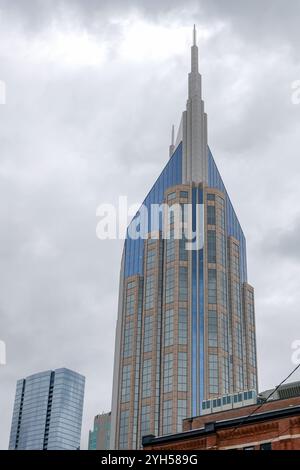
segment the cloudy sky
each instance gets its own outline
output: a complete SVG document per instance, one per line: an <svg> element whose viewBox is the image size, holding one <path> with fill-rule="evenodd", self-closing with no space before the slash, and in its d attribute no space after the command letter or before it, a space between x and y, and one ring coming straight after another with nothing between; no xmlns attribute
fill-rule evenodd
<svg viewBox="0 0 300 470"><path fill-rule="evenodd" d="M278 0L243 2L236 0L219 1L133 0L0 0L0 79L6 83L6 105L0 105L0 337L7 344L7 365L0 368L0 448L7 448L16 380L37 371L64 366L74 369L87 376L82 447L87 448L88 430L96 413L110 410L113 355L121 245L121 241L101 241L96 238L96 207L102 203L115 203L120 195L127 195L131 203L141 201L167 160L171 124L177 125L186 100L192 24L197 23L204 96L209 120L209 143L233 201L247 237L248 249L249 282L255 286L260 389L275 386L293 368L291 343L300 338L299 323L300 288L300 188L299 184L300 166L300 106L292 103L292 83L300 79L300 3L296 0L286 2Z"/></svg>

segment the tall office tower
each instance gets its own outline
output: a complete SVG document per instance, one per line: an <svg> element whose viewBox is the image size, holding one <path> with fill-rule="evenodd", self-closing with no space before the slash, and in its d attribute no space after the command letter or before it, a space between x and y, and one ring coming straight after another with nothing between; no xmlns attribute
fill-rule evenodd
<svg viewBox="0 0 300 470"><path fill-rule="evenodd" d="M82 375L65 368L33 374L25 379L18 380L16 390L9 446L9 450L74 450L79 449L80 445L85 379Z"/></svg>
<svg viewBox="0 0 300 470"><path fill-rule="evenodd" d="M95 416L94 421L94 426L92 431L89 431L89 437L88 450L110 450L110 438L111 416L111 412L107 413L103 413Z"/></svg>
<svg viewBox="0 0 300 470"><path fill-rule="evenodd" d="M256 347L253 288L247 283L246 246L245 237L207 142L207 121L201 90L201 76L198 71L198 52L195 28L191 52L191 71L188 77L188 99L175 142L173 130L168 162L146 197L140 210L129 225L122 258L116 336L112 407L111 449L140 448L141 436L147 434L162 435L179 431L184 417L201 415L202 401L244 390L257 389ZM175 234L173 210L176 206L187 209L188 217L183 219L184 238ZM151 208L163 203L170 206L169 227L165 232L165 220L155 221ZM187 243L186 224L196 233L195 243ZM141 237L132 236L139 225Z"/></svg>

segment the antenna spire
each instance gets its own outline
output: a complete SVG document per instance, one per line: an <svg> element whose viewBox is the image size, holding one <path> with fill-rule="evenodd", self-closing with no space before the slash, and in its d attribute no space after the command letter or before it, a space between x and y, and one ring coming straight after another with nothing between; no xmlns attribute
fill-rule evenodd
<svg viewBox="0 0 300 470"><path fill-rule="evenodd" d="M175 149L175 141L174 143L175 135L175 131L174 124L172 125L171 138L171 143L169 147L169 156L170 158L173 154Z"/></svg>
<svg viewBox="0 0 300 470"><path fill-rule="evenodd" d="M196 46L197 44L197 35L196 26L194 23L193 32L193 46Z"/></svg>

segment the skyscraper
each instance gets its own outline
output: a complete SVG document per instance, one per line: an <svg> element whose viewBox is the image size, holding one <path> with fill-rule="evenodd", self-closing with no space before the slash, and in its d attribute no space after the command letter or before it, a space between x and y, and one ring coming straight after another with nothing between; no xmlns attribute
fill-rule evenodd
<svg viewBox="0 0 300 470"><path fill-rule="evenodd" d="M33 374L25 379L18 380L16 390L9 446L9 450L74 450L79 449L80 445L85 379L82 375L65 368Z"/></svg>
<svg viewBox="0 0 300 470"><path fill-rule="evenodd" d="M198 49L196 43L196 31L194 27L191 51L191 70L188 77L188 97L175 142L173 129L168 162L146 197L140 210L129 226L122 256L116 337L112 406L111 448L140 448L142 435L149 434L160 435L180 431L183 418L201 414L202 401L244 390L257 389L256 345L253 289L247 282L246 247L245 237L207 142L207 119L202 98L201 76L198 71ZM166 237L164 216L154 224L152 206L163 203L170 207ZM188 209L189 219L181 215L180 238L175 232L175 206ZM189 223L196 236L195 244L188 244L185 229ZM140 238L130 236L138 224L142 228Z"/></svg>
<svg viewBox="0 0 300 470"><path fill-rule="evenodd" d="M110 449L110 436L111 416L111 412L107 413L103 413L95 416L94 421L94 426L92 431L89 431L89 437L88 450L106 450Z"/></svg>

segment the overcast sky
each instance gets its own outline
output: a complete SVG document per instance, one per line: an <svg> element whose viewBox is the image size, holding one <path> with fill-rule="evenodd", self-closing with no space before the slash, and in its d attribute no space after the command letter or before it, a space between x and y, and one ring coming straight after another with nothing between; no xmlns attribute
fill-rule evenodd
<svg viewBox="0 0 300 470"><path fill-rule="evenodd" d="M300 338L299 323L300 288L300 182L300 105L291 104L292 83L300 78L300 3L296 0L235 1L115 0L0 0L0 79L6 83L6 104L0 106L0 337L7 344L7 365L0 368L0 448L7 449L16 380L41 370L67 366L87 376L82 441L82 448L87 448L88 432L95 414L110 409L115 324L117 310L118 280L122 242L96 239L96 207L102 203L115 203L120 195L127 195L131 203L141 202L167 161L171 124L178 125L186 101L192 25L197 24L204 97L209 123L209 143L247 237L249 282L255 287L260 390L274 386L293 368L291 342Z"/></svg>

